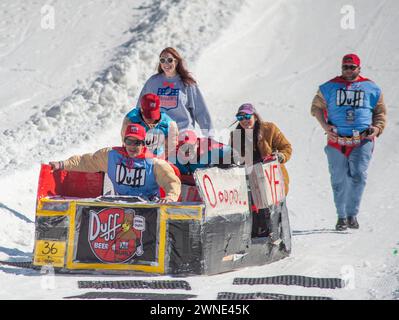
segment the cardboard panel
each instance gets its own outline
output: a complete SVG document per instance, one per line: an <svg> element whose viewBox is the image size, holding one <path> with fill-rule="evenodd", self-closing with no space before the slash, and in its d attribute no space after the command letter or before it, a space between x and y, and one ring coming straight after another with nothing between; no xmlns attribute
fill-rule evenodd
<svg viewBox="0 0 399 320"><path fill-rule="evenodd" d="M79 197L82 198L94 198L103 194L103 188L104 174L99 172L95 173L78 172L59 170L53 171L49 165L42 164L39 178L37 198L38 200L44 197L51 196Z"/></svg>
<svg viewBox="0 0 399 320"><path fill-rule="evenodd" d="M250 187L253 201L258 209L266 208L272 205L278 205L281 201L285 199L285 190L284 179L279 162L277 161L274 161L266 163L258 163L248 169Z"/></svg>
<svg viewBox="0 0 399 320"><path fill-rule="evenodd" d="M198 190L197 186L182 184L181 187L181 193L179 197L178 202L197 202L202 203L202 200Z"/></svg>
<svg viewBox="0 0 399 320"><path fill-rule="evenodd" d="M245 174L245 169L237 167L226 169L222 169L214 167L195 171L194 175L201 197L206 205L206 219L220 215L225 215L241 213L249 213L249 208L248 193Z"/></svg>

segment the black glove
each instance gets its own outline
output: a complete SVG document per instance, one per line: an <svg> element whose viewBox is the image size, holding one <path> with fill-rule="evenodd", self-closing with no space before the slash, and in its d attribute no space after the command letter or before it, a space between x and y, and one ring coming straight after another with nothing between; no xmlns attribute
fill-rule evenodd
<svg viewBox="0 0 399 320"><path fill-rule="evenodd" d="M374 133L374 128L370 127L366 129L365 132L367 136L368 136Z"/></svg>
<svg viewBox="0 0 399 320"><path fill-rule="evenodd" d="M285 159L285 156L281 153L277 153L276 156L279 163L283 163Z"/></svg>

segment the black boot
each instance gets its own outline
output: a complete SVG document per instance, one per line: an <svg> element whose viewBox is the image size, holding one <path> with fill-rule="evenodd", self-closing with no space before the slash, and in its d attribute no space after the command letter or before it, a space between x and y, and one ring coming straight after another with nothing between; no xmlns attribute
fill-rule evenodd
<svg viewBox="0 0 399 320"><path fill-rule="evenodd" d="M350 216L352 217L348 217L348 227L352 229L359 229L359 226L356 216Z"/></svg>
<svg viewBox="0 0 399 320"><path fill-rule="evenodd" d="M337 231L341 231L346 230L348 226L348 222L346 218L338 218L337 224L336 225L336 229Z"/></svg>
<svg viewBox="0 0 399 320"><path fill-rule="evenodd" d="M258 213L253 212L253 223L252 234L252 238L262 237L266 237L268 236L270 232L269 227L270 229L270 214L268 209L259 209Z"/></svg>

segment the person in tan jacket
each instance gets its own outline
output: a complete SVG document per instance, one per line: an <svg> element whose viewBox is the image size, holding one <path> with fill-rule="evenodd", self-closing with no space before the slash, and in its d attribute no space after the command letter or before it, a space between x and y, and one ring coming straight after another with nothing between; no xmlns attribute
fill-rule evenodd
<svg viewBox="0 0 399 320"><path fill-rule="evenodd" d="M245 163L248 164L262 162L264 159L273 155L273 153L277 155L283 173L285 186L285 192L287 195L289 188L289 176L284 164L290 159L292 152L291 144L277 126L273 123L263 121L258 113L252 104L246 103L241 106L237 112L236 117L239 122L235 129L236 131L231 132L230 141L230 145L240 154L242 159L241 164ZM237 133L241 135L241 140L243 143L239 146L234 146L234 139L233 135ZM250 135L245 135L245 130L248 129L252 130Z"/></svg>
<svg viewBox="0 0 399 320"><path fill-rule="evenodd" d="M285 188L285 194L287 194L289 189L289 176L284 164L291 158L292 150L291 144L277 126L273 123L263 121L253 104L247 103L240 106L235 117L239 123L235 129L231 134L230 139L230 144L242 158L241 164L249 166L255 163L258 163L276 156L280 164L284 178ZM271 231L267 229L270 225L270 213L268 209L260 209L258 213L253 215L253 226L252 237L259 237L268 236ZM235 145L235 135L241 135L241 145Z"/></svg>
<svg viewBox="0 0 399 320"><path fill-rule="evenodd" d="M63 161L53 161L48 164L55 170L60 170L90 172L105 172L109 176L114 188L115 194L124 195L139 196L149 200L160 198L160 188L164 189L165 195L159 202L164 203L177 201L181 190L181 183L179 178L170 164L164 160L154 157L151 152L147 152L144 143L146 132L143 126L136 124L129 124L126 129L124 143L124 147L104 148L99 150L94 153L90 153L82 155L77 155Z"/></svg>

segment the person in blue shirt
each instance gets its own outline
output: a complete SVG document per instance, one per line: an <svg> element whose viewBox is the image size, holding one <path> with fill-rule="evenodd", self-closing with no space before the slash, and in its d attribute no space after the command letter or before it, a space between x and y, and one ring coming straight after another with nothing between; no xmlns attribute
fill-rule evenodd
<svg viewBox="0 0 399 320"><path fill-rule="evenodd" d="M366 183L368 166L371 159L376 137L380 136L384 129L386 122L386 108L381 90L374 82L360 75L361 68L360 59L356 54L346 54L342 60L342 74L320 86L318 91L312 102L311 113L315 117L327 135L327 144L325 151L328 161L334 198L338 219L335 230L342 231L348 228L359 229L357 218L361 200Z"/></svg>
<svg viewBox="0 0 399 320"><path fill-rule="evenodd" d="M127 125L131 123L139 124L145 128L146 132L145 147L159 158L166 159L168 158L170 152L174 153L175 151L177 140L178 130L176 122L171 119L166 113L160 110L160 98L155 94L149 93L142 96L140 103L140 107L132 110L127 114L123 122L121 131L122 141L124 140L124 135Z"/></svg>

